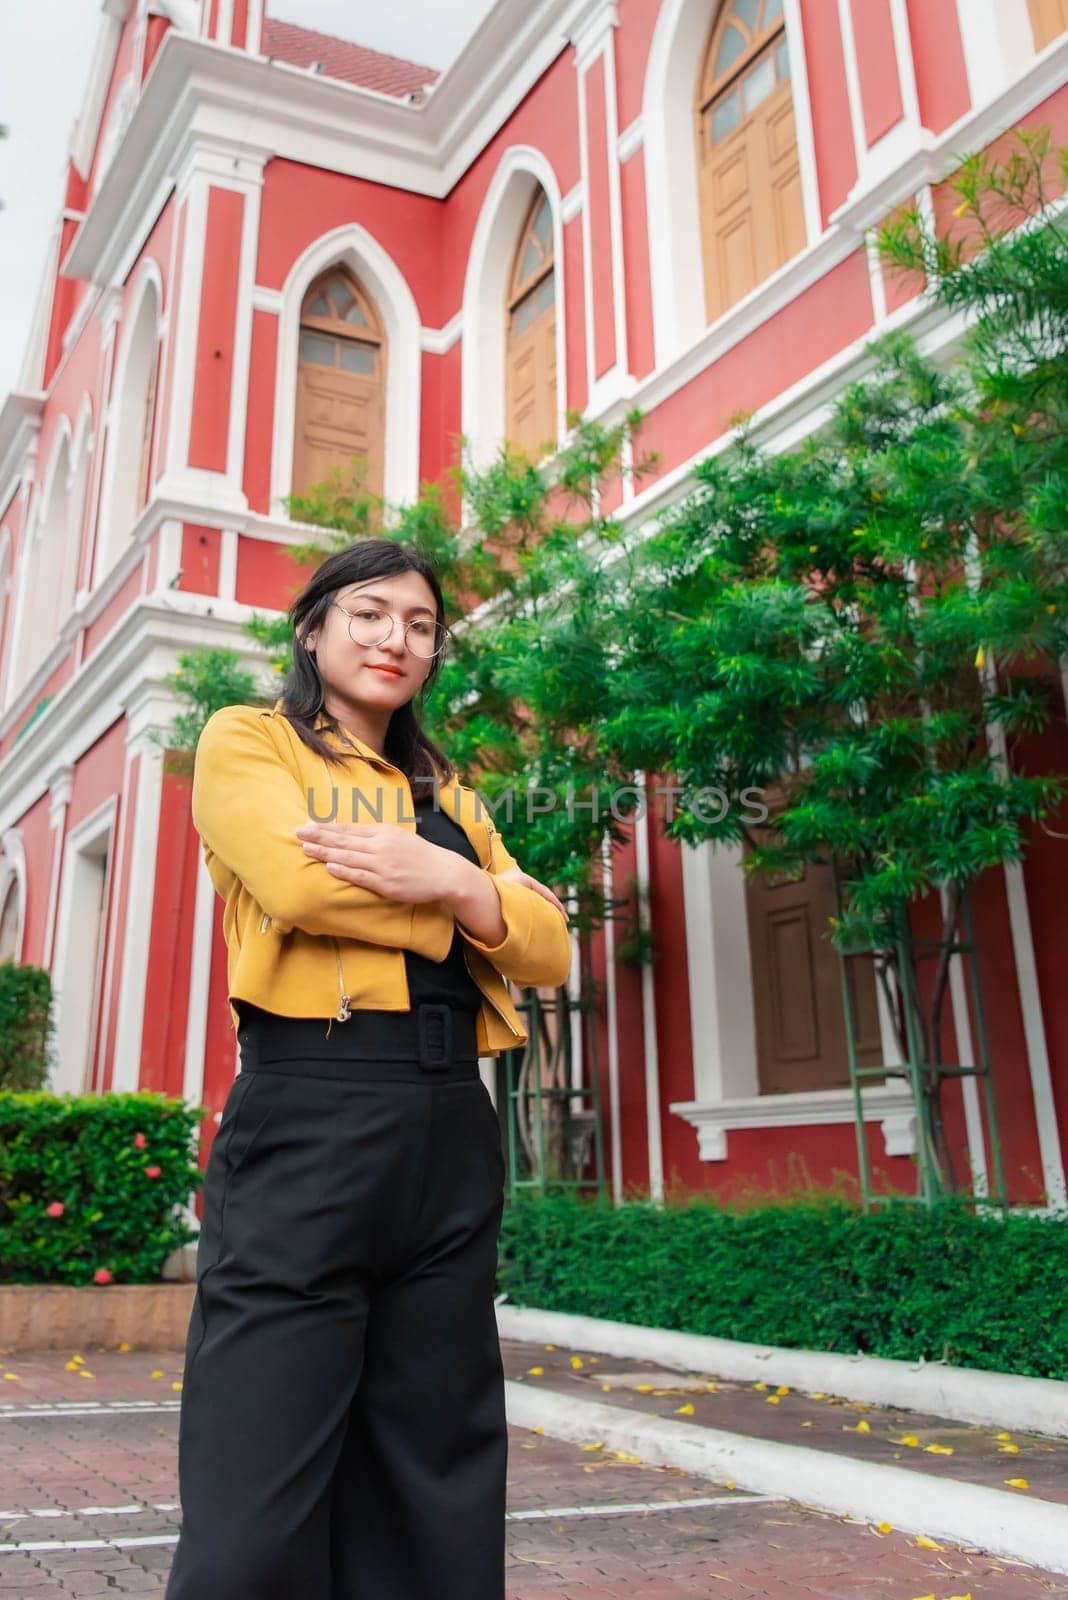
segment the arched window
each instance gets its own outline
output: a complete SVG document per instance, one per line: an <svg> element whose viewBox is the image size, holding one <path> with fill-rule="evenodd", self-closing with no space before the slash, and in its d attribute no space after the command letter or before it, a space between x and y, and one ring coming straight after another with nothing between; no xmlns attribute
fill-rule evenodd
<svg viewBox="0 0 1068 1600"><path fill-rule="evenodd" d="M385 330L375 307L345 268L335 266L315 280L305 297L300 317L292 489L298 495L327 477L333 466L345 466L354 455L367 462L363 486L374 493L383 494L385 458L386 358Z"/></svg>
<svg viewBox="0 0 1068 1600"><path fill-rule="evenodd" d="M550 200L539 186L526 217L514 259L507 298L506 373L506 434L509 441L536 459L546 445L555 445L557 434L556 331L553 219Z"/></svg>
<svg viewBox="0 0 1068 1600"><path fill-rule="evenodd" d="M1041 50L1068 29L1068 0L1027 0L1033 32L1035 51Z"/></svg>
<svg viewBox="0 0 1068 1600"><path fill-rule="evenodd" d="M726 0L712 27L700 76L696 107L698 167L706 310L710 322L804 247L805 228L787 42L781 0Z"/></svg>

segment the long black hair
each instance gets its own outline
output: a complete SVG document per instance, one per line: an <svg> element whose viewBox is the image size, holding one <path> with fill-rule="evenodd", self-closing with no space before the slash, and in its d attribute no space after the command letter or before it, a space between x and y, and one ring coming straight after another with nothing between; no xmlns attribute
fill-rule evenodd
<svg viewBox="0 0 1068 1600"><path fill-rule="evenodd" d="M344 744L350 742L324 704L324 687L314 656L303 643L307 632L322 626L337 594L352 584L411 571L423 576L434 596L437 621L446 626L444 599L436 574L422 555L411 546L388 539L368 536L326 558L292 602L288 615L294 631L292 668L282 688L281 709L305 744L330 762L341 763L347 758L315 730L324 723ZM455 769L444 751L426 735L419 721L419 711L443 664L445 651L435 656L423 685L413 698L392 712L386 735L384 757L402 770L419 792L429 792L434 779L447 783L455 777Z"/></svg>

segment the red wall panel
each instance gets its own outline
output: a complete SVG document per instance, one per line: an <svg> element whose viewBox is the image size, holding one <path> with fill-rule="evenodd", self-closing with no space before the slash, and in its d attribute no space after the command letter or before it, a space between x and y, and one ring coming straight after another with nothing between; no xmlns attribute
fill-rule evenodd
<svg viewBox="0 0 1068 1600"><path fill-rule="evenodd" d="M800 0L822 223L826 226L830 214L842 204L858 177L846 82L844 57L836 0Z"/></svg>
<svg viewBox="0 0 1068 1600"><path fill-rule="evenodd" d="M189 463L192 467L222 472L226 470L233 371L234 342L244 197L236 191L211 188L208 201L205 253L190 434Z"/></svg>
<svg viewBox="0 0 1068 1600"><path fill-rule="evenodd" d="M866 141L869 147L901 120L903 112L898 63L890 10L890 0L850 0Z"/></svg>

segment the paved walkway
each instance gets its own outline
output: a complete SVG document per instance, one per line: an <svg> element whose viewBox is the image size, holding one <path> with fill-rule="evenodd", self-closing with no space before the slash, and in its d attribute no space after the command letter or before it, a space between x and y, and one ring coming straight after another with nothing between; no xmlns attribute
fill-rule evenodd
<svg viewBox="0 0 1068 1600"><path fill-rule="evenodd" d="M1068 1580L976 1552L923 1546L914 1538L731 1490L726 1486L513 1428L509 1454L508 1600L690 1600L696 1596L733 1600L886 1596L896 1600L1025 1600L1053 1596L1068 1600ZM158 1596L163 1591L177 1533L176 1452L181 1354L71 1352L72 1368L61 1355L20 1356L1 1367L0 1416L0 1595L7 1600L45 1600L103 1595ZM505 1346L509 1374L535 1383L527 1368L541 1365L553 1381L606 1399L598 1365L619 1373L633 1364L591 1357L575 1370L570 1353L511 1343ZM679 1395L633 1396L626 1403L684 1405ZM840 1430L851 1412L830 1406ZM782 1411L759 1397L750 1406ZM739 1389L736 1404L751 1402ZM372 1595L337 1600L378 1600Z"/></svg>

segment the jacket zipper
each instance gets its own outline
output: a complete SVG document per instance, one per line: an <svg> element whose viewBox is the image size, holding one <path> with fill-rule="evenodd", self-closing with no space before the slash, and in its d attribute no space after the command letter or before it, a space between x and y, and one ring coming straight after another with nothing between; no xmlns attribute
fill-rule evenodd
<svg viewBox="0 0 1068 1600"><path fill-rule="evenodd" d="M476 987L488 1003L508 1026L513 1035L518 1037L520 1033L501 1009L499 1005L485 992L472 971L467 956L466 945L463 945L463 957L469 974Z"/></svg>

